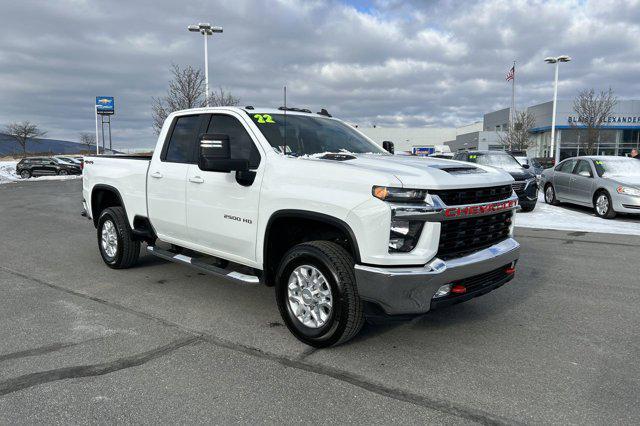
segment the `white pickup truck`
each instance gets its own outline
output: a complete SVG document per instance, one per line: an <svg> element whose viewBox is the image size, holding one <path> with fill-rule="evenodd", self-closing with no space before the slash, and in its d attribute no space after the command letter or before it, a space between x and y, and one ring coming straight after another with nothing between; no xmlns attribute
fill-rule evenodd
<svg viewBox="0 0 640 426"><path fill-rule="evenodd" d="M290 331L300 340L317 348L343 343L358 333L366 316L410 316L485 294L513 279L520 246L512 237L517 197L512 190L510 174L492 168L442 159L391 155L393 144L385 143L387 152L350 125L331 117L325 110L315 114L307 110L218 107L179 111L167 117L152 156L86 156L83 174L84 214L94 221L101 258L111 268L129 268L137 262L142 241L148 253L238 282L274 285L279 310Z"/></svg>

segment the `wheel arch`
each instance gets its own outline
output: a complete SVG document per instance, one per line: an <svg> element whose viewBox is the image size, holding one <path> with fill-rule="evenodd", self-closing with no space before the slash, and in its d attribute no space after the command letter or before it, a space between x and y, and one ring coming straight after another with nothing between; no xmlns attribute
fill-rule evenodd
<svg viewBox="0 0 640 426"><path fill-rule="evenodd" d="M609 198L610 202L612 202L613 201L610 193L605 187L599 187L595 189L592 196L592 204L595 206L597 196L601 193L604 192Z"/></svg>
<svg viewBox="0 0 640 426"><path fill-rule="evenodd" d="M109 207L120 206L126 211L126 206L125 206L121 195L117 188L104 184L97 184L92 188L91 197L91 213L95 227L98 227L98 220L100 215L103 210Z"/></svg>
<svg viewBox="0 0 640 426"><path fill-rule="evenodd" d="M305 210L285 209L274 212L270 217L266 225L263 243L263 268L265 275L265 281L266 285L272 285L278 265L278 261L291 246L300 243L321 239L322 235L340 239L340 243L353 257L356 262L360 262L360 252L356 238L352 228L344 221L331 215ZM275 238L283 226L292 231L287 238Z"/></svg>

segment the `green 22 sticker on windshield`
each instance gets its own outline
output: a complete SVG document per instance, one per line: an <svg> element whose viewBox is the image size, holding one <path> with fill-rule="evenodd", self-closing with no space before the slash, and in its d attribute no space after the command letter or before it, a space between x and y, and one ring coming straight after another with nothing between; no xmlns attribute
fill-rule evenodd
<svg viewBox="0 0 640 426"><path fill-rule="evenodd" d="M271 123L275 123L271 115L267 114L256 114L252 116L257 122L259 124Z"/></svg>

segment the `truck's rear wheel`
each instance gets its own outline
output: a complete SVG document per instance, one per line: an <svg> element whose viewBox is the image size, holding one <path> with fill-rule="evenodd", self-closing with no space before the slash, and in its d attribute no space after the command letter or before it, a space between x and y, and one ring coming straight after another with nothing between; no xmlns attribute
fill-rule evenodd
<svg viewBox="0 0 640 426"><path fill-rule="evenodd" d="M120 269L129 268L137 262L140 251L140 241L135 240L127 219L125 211L122 207L111 207L106 209L101 213L98 221L97 234L98 244L101 255L105 263L110 267L116 269Z"/></svg>
<svg viewBox="0 0 640 426"><path fill-rule="evenodd" d="M302 342L315 347L326 347L343 343L354 337L360 330L364 322L363 305L358 293L353 269L354 261L350 254L343 248L337 244L325 241L316 241L297 245L286 253L279 267L276 279L276 297L280 312L289 330Z"/></svg>

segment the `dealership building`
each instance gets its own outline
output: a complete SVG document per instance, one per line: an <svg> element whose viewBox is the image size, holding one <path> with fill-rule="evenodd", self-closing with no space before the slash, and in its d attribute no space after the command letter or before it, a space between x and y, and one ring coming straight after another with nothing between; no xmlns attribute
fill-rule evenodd
<svg viewBox="0 0 640 426"><path fill-rule="evenodd" d="M618 102L599 133L599 139L595 147L598 155L628 155L632 148L640 149L640 100L623 100ZM465 149L498 150L505 149L500 142L500 134L508 129L510 117L510 108L484 114L482 130L457 135L455 139L447 142L452 151ZM586 131L579 118L573 109L573 101L558 101L556 115L556 140L560 144L561 158L585 154ZM533 146L527 150L527 154L532 157L551 157L550 150L553 102L546 102L526 108L535 118L534 127L530 130L532 134Z"/></svg>

